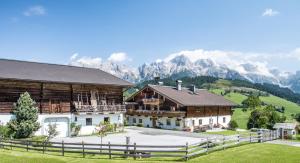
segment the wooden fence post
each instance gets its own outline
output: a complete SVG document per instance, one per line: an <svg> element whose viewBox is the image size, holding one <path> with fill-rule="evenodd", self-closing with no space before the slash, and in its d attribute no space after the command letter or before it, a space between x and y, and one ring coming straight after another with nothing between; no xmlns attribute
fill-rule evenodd
<svg viewBox="0 0 300 163"><path fill-rule="evenodd" d="M251 136L252 136L250 131L250 138L249 137L250 141L249 139L250 143L252 142L252 137Z"/></svg>
<svg viewBox="0 0 300 163"><path fill-rule="evenodd" d="M223 144L222 142L223 146L223 150L225 150L225 136L223 134Z"/></svg>
<svg viewBox="0 0 300 163"><path fill-rule="evenodd" d="M46 141L43 141L42 146L43 144L43 155L45 152L45 145Z"/></svg>
<svg viewBox="0 0 300 163"><path fill-rule="evenodd" d="M27 139L26 144L26 149L28 153L29 150L29 141Z"/></svg>
<svg viewBox="0 0 300 163"><path fill-rule="evenodd" d="M134 156L134 160L136 160L136 143L134 143L134 151L133 152Z"/></svg>
<svg viewBox="0 0 300 163"><path fill-rule="evenodd" d="M206 152L208 155L209 145L209 140L207 136L207 141Z"/></svg>
<svg viewBox="0 0 300 163"><path fill-rule="evenodd" d="M64 141L62 139L62 156L64 156Z"/></svg>
<svg viewBox="0 0 300 163"><path fill-rule="evenodd" d="M124 157L128 158L128 154L130 141L130 137L126 137L126 153L125 151L126 156Z"/></svg>
<svg viewBox="0 0 300 163"><path fill-rule="evenodd" d="M186 142L186 147L185 160L186 162L188 159L188 142Z"/></svg>
<svg viewBox="0 0 300 163"><path fill-rule="evenodd" d="M82 150L83 158L85 158L85 150L84 141L82 141Z"/></svg>
<svg viewBox="0 0 300 163"><path fill-rule="evenodd" d="M12 139L10 137L10 145L12 151Z"/></svg>
<svg viewBox="0 0 300 163"><path fill-rule="evenodd" d="M261 143L262 141L262 135L260 130L258 133L258 142Z"/></svg>
<svg viewBox="0 0 300 163"><path fill-rule="evenodd" d="M240 142L240 135L238 133L237 137L238 139L237 140L237 144L241 143Z"/></svg>
<svg viewBox="0 0 300 163"><path fill-rule="evenodd" d="M2 138L0 136L0 145L3 149L2 142Z"/></svg>
<svg viewBox="0 0 300 163"><path fill-rule="evenodd" d="M111 156L111 147L110 142L108 142L109 150L109 159L113 158Z"/></svg>

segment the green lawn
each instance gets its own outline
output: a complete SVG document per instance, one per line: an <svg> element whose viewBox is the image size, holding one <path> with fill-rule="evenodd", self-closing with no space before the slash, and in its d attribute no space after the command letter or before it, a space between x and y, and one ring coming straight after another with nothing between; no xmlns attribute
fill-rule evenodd
<svg viewBox="0 0 300 163"><path fill-rule="evenodd" d="M285 107L285 111L284 115L287 117L287 121L293 121L293 117L292 119L291 115L292 114L300 113L300 106L294 103L278 97L276 96L271 95L267 97L261 96L260 99L265 103L280 107L282 106ZM250 111L243 112L241 108L236 108L233 114L232 119L237 121L239 128L246 129L247 127L247 122L250 115ZM237 104L241 104L241 102L247 98L247 96L237 93L232 92L224 96L225 98L234 102ZM225 91L221 89L215 89L210 91L212 91L212 92L220 95L220 94Z"/></svg>
<svg viewBox="0 0 300 163"><path fill-rule="evenodd" d="M264 143L259 144L255 143L257 144L252 144L231 148L224 150L211 153L207 155L200 156L196 158L187 161L191 163L208 162L219 162L230 163L235 162L239 163L250 162L272 162L276 163L287 162L299 162L300 158L300 148L283 145L266 144ZM147 163L170 162L170 163L175 161L149 161L138 159L135 161L131 159L126 160L120 159L115 159L111 160L107 159L98 159L88 156L84 158L68 156L58 156L47 154L43 154L36 152L25 152L10 150L4 150L0 149L0 162L3 163L59 163L63 162L82 163L97 163L95 162L107 163L111 162L114 163L143 162Z"/></svg>

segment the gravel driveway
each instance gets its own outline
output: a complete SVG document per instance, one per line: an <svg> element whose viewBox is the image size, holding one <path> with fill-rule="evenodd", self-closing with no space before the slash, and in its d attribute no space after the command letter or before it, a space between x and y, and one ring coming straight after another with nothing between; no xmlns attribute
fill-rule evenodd
<svg viewBox="0 0 300 163"><path fill-rule="evenodd" d="M131 144L135 142L136 143L140 145L184 145L188 142L190 144L198 143L202 141L208 137L209 135L209 138L213 138L220 137L220 135L212 135L197 133L192 133L180 131L166 130L150 128L134 127L126 127L124 133L110 134L103 138L103 143L107 143L109 142L113 144L125 144L126 141L126 137L130 137L130 140ZM51 140L54 141L60 142L64 139L64 142L73 143L80 143L83 141L86 143L100 143L100 137L96 136L82 136L84 137L64 138L55 138Z"/></svg>

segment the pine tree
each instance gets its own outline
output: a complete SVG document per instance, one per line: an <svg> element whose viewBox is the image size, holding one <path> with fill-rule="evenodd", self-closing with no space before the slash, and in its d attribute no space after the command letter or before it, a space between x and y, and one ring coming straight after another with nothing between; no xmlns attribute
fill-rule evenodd
<svg viewBox="0 0 300 163"><path fill-rule="evenodd" d="M30 136L36 131L38 130L40 126L38 122L37 123L38 117L38 109L34 100L32 100L29 93L27 92L21 94L20 97L14 107L13 115L14 113L15 118L13 119L7 124L9 128L11 136L15 138L26 138Z"/></svg>

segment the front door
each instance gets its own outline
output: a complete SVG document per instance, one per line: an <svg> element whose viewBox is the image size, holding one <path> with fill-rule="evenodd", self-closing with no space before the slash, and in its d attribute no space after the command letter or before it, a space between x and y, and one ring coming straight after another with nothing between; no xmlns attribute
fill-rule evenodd
<svg viewBox="0 0 300 163"><path fill-rule="evenodd" d="M157 119L158 118L154 117L152 119L152 127L155 128L157 127L156 123Z"/></svg>

